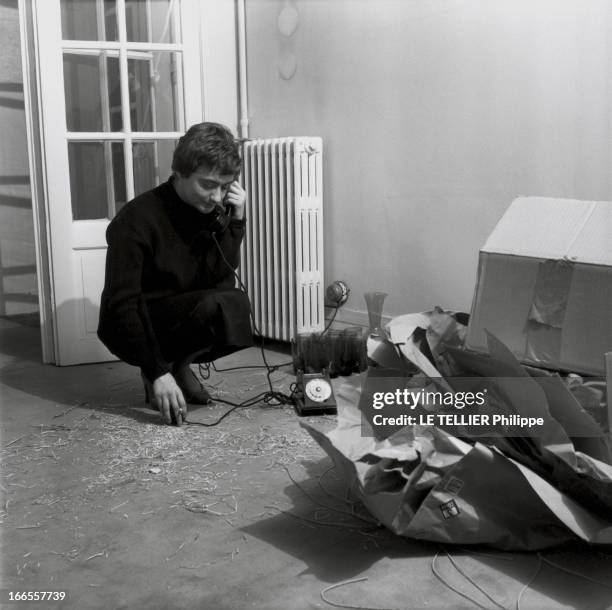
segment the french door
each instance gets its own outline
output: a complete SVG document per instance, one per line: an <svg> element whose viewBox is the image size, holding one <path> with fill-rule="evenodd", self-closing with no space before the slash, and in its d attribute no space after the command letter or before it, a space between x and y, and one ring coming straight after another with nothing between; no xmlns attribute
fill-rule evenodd
<svg viewBox="0 0 612 610"><path fill-rule="evenodd" d="M47 217L55 363L63 365L99 361L114 358L96 337L106 252L105 231L112 216L135 195L155 186L168 178L176 141L189 125L204 120L201 6L197 0L34 0L35 34L45 208Z"/></svg>

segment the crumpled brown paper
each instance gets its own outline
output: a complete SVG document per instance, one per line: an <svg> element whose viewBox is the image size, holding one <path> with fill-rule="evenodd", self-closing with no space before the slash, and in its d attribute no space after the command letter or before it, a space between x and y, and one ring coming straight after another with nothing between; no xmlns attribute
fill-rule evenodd
<svg viewBox="0 0 612 610"><path fill-rule="evenodd" d="M545 425L537 434L526 430L524 436L510 437L499 434L483 438L458 437L440 428L407 426L382 439L363 435L363 421L358 406L366 374L351 378L337 391L338 427L326 434L309 424L301 424L335 462L349 487L376 519L399 535L442 543L483 544L506 550L537 550L580 539L595 544L612 544L612 470L609 445L599 427L577 403L558 376L542 374L533 377L495 337L489 336L489 357L459 349L461 332L451 320L443 320L444 312L438 311L392 320L387 327L387 341L369 343L370 357L395 371L407 370L405 358L426 377L440 375L436 365L449 371L494 377L498 394L508 411L519 415L544 417ZM428 345L430 352L426 357L414 339L417 329L428 331L433 318L437 329ZM450 343L434 339L448 334ZM454 380L449 376L444 380L451 388Z"/></svg>

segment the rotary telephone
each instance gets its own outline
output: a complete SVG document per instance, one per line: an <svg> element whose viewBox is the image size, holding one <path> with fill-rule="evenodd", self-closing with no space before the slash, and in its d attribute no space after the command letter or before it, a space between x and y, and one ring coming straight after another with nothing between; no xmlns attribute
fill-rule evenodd
<svg viewBox="0 0 612 610"><path fill-rule="evenodd" d="M298 414L302 416L313 415L324 413L334 414L338 411L329 375L324 368L321 372L315 373L308 373L298 370L296 382L297 388L295 399L295 408Z"/></svg>

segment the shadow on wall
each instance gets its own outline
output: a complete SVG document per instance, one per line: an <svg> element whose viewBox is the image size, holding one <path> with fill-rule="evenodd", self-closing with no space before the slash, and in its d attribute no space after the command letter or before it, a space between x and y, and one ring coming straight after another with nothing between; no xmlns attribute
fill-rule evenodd
<svg viewBox="0 0 612 610"><path fill-rule="evenodd" d="M38 303L31 193L29 176L25 174L0 174L0 315L12 315L30 313L38 310ZM0 104L1 124L12 120L14 112L24 113L23 87L21 83L11 82L0 82ZM12 155L19 157L22 151L10 152L23 146L22 142L4 141L2 154L9 156L10 165L14 166Z"/></svg>
<svg viewBox="0 0 612 610"><path fill-rule="evenodd" d="M11 315L29 313L38 310L38 298L36 280L36 272L31 198L29 192L29 176L0 176L0 258L0 315Z"/></svg>
<svg viewBox="0 0 612 610"><path fill-rule="evenodd" d="M25 106L23 98L23 86L21 83L7 82L2 82L0 85L0 107L18 109L25 111ZM21 94L19 97L13 97L5 95L11 93Z"/></svg>

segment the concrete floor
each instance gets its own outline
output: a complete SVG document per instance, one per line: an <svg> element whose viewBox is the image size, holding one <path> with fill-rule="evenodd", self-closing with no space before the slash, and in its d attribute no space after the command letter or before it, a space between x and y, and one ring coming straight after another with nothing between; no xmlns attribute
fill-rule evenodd
<svg viewBox="0 0 612 610"><path fill-rule="evenodd" d="M21 604L38 608L104 608L293 609L332 608L320 595L325 588L348 580L353 581L324 594L331 602L351 608L473 608L478 606L443 584L432 572L432 559L440 549L435 545L404 539L328 507L348 511L342 484L329 469L331 462L298 424L299 420L291 407L256 406L234 412L215 427L188 425L178 428L162 426L158 415L145 407L136 369L119 362L64 368L41 364L38 327L0 318L1 441L2 607L7 606L8 591L66 591L65 601ZM538 567L538 555L448 547L458 567L504 608L516 608L519 595ZM585 608L602 610L612 607L612 591L545 564L520 599L520 609ZM612 585L612 549L573 547L544 552L545 559ZM207 384L222 397L241 401L267 388L263 370L213 373ZM444 579L486 608L499 608L455 569L443 549L435 566ZM259 351L251 349L217 362L218 368L261 363ZM194 422L214 422L228 407L219 405L190 410L188 418ZM287 392L293 379L288 366L273 375L276 388ZM271 363L287 362L288 355L280 350L268 353ZM330 428L335 418L327 416L308 420Z"/></svg>

